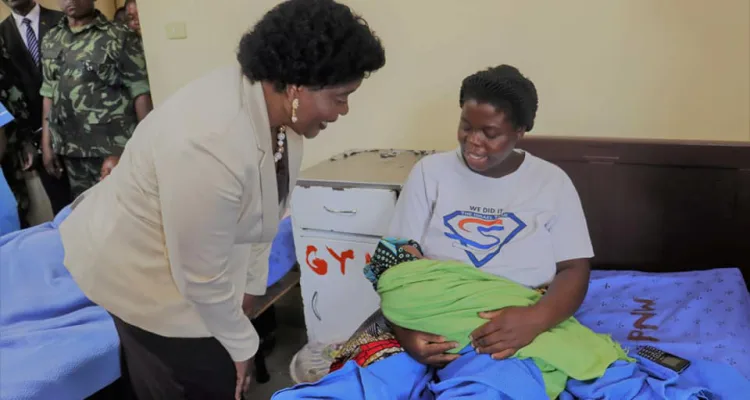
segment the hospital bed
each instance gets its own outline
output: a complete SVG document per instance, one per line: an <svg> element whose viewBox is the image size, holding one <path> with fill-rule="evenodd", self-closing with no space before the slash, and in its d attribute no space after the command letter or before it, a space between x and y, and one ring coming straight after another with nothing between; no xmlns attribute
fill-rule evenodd
<svg viewBox="0 0 750 400"><path fill-rule="evenodd" d="M750 308L747 284L750 279L750 241L746 230L750 225L750 144L573 138L531 137L524 140L521 147L560 166L572 177L582 199L596 254L591 289L577 318L596 331L609 333L626 345L651 344L690 359L708 359L729 364L750 378ZM9 272L9 260L30 257L43 246L51 246L48 258L23 267L29 275L21 275L21 265L16 265L17 274L0 276L0 296L15 292L17 309L11 314L2 301L0 343L3 399L43 398L78 399L91 395L105 399L118 390L119 367L116 334L104 311L84 299L62 266L62 249L54 235L59 218L53 223L0 238L0 273ZM41 339L58 341L42 348L32 330L40 324L60 323L55 336ZM39 319L35 306L52 304L67 320ZM11 278L35 281L41 291L20 291ZM19 349L29 362L12 364L6 349ZM15 390L11 396L8 371L17 377ZM56 290L66 295L62 305Z"/></svg>
<svg viewBox="0 0 750 400"><path fill-rule="evenodd" d="M592 261L592 278L588 294L576 317L595 331L610 334L627 348L643 345L652 345L690 359L721 362L732 366L750 380L750 296L747 288L750 281L750 235L746 232L750 226L750 143L558 137L538 137L531 135L522 140L519 147L555 164L567 172L578 190L585 212L596 256ZM290 369L300 381L316 381L326 372L317 365L325 354L334 353L341 343L333 343L309 356L315 363L292 362Z"/></svg>

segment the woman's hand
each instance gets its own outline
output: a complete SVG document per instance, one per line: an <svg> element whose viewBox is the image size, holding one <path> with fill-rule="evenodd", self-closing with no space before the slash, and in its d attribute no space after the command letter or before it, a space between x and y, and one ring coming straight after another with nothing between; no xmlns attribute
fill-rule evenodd
<svg viewBox="0 0 750 400"><path fill-rule="evenodd" d="M447 354L446 352L457 347L459 345L454 342L447 342L444 338L440 336L408 329L396 326L392 326L396 338L407 353L417 361L423 364L432 366L441 367L458 358L459 354Z"/></svg>
<svg viewBox="0 0 750 400"><path fill-rule="evenodd" d="M119 156L110 156L105 158L102 164L100 171L100 181L107 177L119 162L120 158Z"/></svg>
<svg viewBox="0 0 750 400"><path fill-rule="evenodd" d="M539 310L533 306L527 307L510 307L488 312L480 313L479 316L490 321L471 333L472 344L478 353L491 355L493 359L503 359L513 356L517 351L530 343L540 334L547 330L547 324L546 319Z"/></svg>
<svg viewBox="0 0 750 400"><path fill-rule="evenodd" d="M236 381L235 400L243 400L243 393L248 389L250 381L248 370L251 359L245 361L239 362L235 362L236 372Z"/></svg>

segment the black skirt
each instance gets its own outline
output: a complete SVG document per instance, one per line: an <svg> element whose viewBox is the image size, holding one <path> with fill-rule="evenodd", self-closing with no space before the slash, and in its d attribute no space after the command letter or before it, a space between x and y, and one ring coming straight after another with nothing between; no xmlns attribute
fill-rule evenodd
<svg viewBox="0 0 750 400"><path fill-rule="evenodd" d="M160 336L126 323L112 315L121 344L121 358L122 380L128 391L127 397L131 399L144 400L233 400L236 384L236 372L234 364L228 353L215 338L173 338Z"/></svg>

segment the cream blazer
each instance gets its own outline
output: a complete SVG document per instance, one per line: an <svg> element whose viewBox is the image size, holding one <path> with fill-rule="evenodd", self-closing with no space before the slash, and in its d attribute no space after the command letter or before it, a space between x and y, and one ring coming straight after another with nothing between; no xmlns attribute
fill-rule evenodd
<svg viewBox="0 0 750 400"><path fill-rule="evenodd" d="M119 163L110 176L76 199L73 211L60 227L65 254L65 265L84 293L94 302L126 322L150 332L167 337L216 337L236 362L253 357L258 347L258 335L240 309L243 293L264 294L266 285L268 260L257 260L259 251L268 249L287 204L279 204L269 120L261 84L250 84L237 66L220 69L187 85L157 108L140 124L127 144ZM295 185L302 157L302 137L288 130L289 194Z"/></svg>

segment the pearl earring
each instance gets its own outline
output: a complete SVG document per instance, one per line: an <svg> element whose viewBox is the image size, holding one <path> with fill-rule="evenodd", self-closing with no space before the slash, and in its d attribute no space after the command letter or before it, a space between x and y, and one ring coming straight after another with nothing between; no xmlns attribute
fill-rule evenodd
<svg viewBox="0 0 750 400"><path fill-rule="evenodd" d="M292 123L296 123L298 121L297 114L297 110L299 106L299 100L296 98L295 98L292 103L292 112L291 121Z"/></svg>

